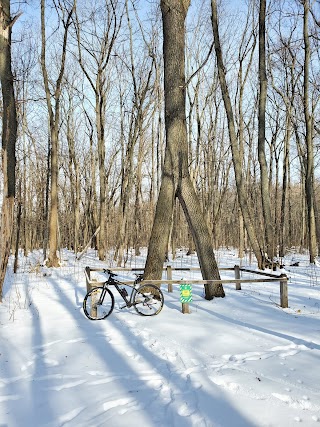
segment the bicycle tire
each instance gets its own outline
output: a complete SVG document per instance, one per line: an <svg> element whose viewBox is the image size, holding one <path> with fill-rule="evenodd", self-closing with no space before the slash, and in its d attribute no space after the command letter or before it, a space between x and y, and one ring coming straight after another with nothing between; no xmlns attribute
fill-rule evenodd
<svg viewBox="0 0 320 427"><path fill-rule="evenodd" d="M86 316L88 318L91 320L102 320L109 316L112 312L115 304L114 297L111 291L107 288L95 287L88 292L85 297L83 303L83 309ZM97 305L95 301L99 301L101 294L105 289L106 292L102 304Z"/></svg>
<svg viewBox="0 0 320 427"><path fill-rule="evenodd" d="M134 300L133 304L135 309L139 315L146 316L153 316L159 314L163 307L164 301L163 293L158 286L151 284L144 284L137 289L134 296Z"/></svg>

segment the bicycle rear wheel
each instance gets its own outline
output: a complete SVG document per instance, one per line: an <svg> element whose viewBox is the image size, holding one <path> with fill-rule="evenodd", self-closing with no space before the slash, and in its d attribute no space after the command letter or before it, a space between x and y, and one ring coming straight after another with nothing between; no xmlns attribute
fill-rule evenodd
<svg viewBox="0 0 320 427"><path fill-rule="evenodd" d="M163 292L157 286L150 284L146 284L141 286L136 291L134 297L134 301L133 305L138 314L145 316L153 316L158 314L162 310L164 302Z"/></svg>
<svg viewBox="0 0 320 427"><path fill-rule="evenodd" d="M91 320L100 320L104 319L109 316L112 312L114 307L114 297L112 293L108 288L97 287L90 290L85 297L83 303L83 309L86 316Z"/></svg>

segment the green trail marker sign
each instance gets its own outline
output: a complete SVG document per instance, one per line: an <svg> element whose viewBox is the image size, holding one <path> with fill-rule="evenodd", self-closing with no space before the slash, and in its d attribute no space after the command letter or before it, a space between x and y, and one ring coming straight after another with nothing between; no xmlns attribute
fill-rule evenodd
<svg viewBox="0 0 320 427"><path fill-rule="evenodd" d="M192 301L192 285L188 284L181 284L180 287L180 302L183 303L191 303Z"/></svg>

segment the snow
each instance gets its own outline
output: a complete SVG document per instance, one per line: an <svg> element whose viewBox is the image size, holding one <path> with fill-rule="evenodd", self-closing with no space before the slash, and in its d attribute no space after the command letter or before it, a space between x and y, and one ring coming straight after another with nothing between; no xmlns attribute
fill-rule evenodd
<svg viewBox="0 0 320 427"><path fill-rule="evenodd" d="M96 427L100 426L119 427L135 426L150 427L187 427L316 426L320 425L320 338L319 267L308 265L306 257L296 255L294 259L300 261L299 267L287 267L283 272L289 275L289 309L279 308L279 283L243 283L241 291L235 291L235 284L225 285L226 298L205 301L202 286L194 284L191 314L182 314L178 285L174 286L174 293L168 293L165 284L162 288L165 299L164 309L157 317L141 317L132 309L119 310L119 295L113 314L103 321L90 321L83 315L82 302L86 291L84 266L98 267L102 265L91 255L76 261L71 253L64 251L60 268L47 270L39 267L36 255L20 261L19 274L7 273L4 302L0 306L0 426L15 427ZM229 267L239 263L235 251L221 250L218 254L219 267ZM198 266L196 256L188 257L182 251L173 266ZM129 259L132 267L142 266L145 260L141 257ZM187 279L200 278L199 272L182 272ZM234 272L221 271L222 278L234 277ZM173 271L174 278L181 278L181 271Z"/></svg>

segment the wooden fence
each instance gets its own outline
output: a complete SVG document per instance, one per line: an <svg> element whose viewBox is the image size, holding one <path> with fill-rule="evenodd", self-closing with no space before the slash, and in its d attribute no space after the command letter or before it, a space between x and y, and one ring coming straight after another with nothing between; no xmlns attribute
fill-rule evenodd
<svg viewBox="0 0 320 427"><path fill-rule="evenodd" d="M270 273L243 268L237 265L229 268L220 268L219 271L234 271L235 279L207 280L172 279L172 271L199 271L200 267L184 267L186 268L173 267L168 265L162 269L166 272L166 279L158 280L146 280L147 283L156 285L167 284L168 288L168 292L173 292L173 284L186 284L186 282L191 285L215 283L227 284L234 283L236 287L236 290L241 290L241 284L246 283L279 282L280 286L280 306L283 308L288 308L288 277L284 274L277 275L277 274ZM91 272L95 271L97 272L101 272L105 269L99 268L95 268L85 267L85 273L86 277L87 291L96 286L102 286L104 282L99 282L91 278ZM260 276L264 276L264 278L252 279L253 278L241 279L241 272L248 273ZM143 272L144 268L112 268L112 271L138 271ZM189 313L189 303L182 303L182 313ZM133 281L123 281L124 284L133 284Z"/></svg>

